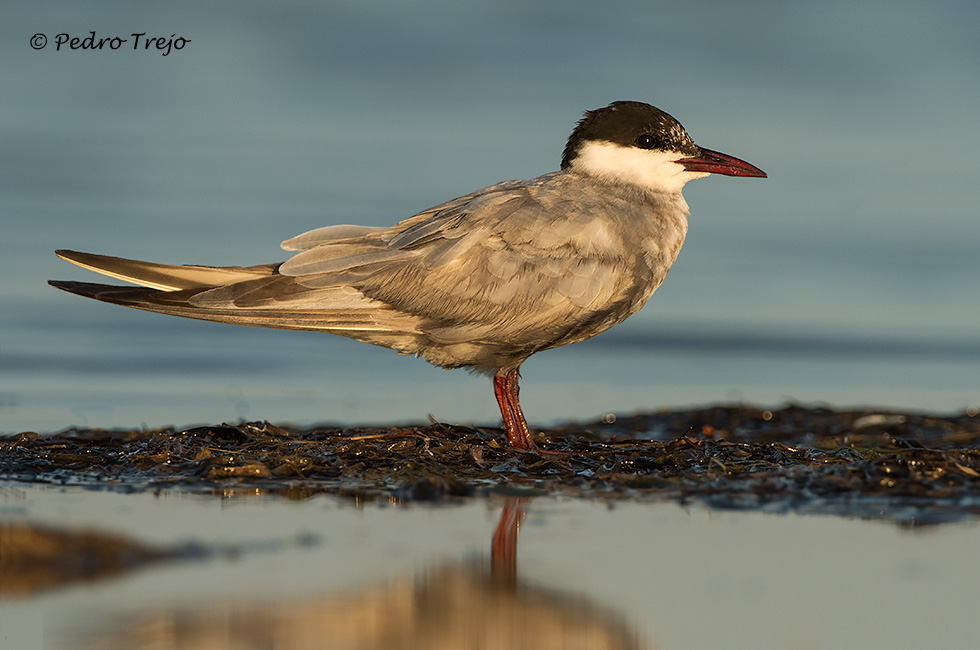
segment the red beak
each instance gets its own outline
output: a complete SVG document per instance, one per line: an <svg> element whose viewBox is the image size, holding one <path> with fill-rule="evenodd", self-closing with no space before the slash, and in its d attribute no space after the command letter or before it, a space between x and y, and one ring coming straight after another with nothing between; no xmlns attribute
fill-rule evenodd
<svg viewBox="0 0 980 650"><path fill-rule="evenodd" d="M740 159L719 152L701 148L699 156L676 161L689 171L715 173L732 176L755 177L766 178L767 174L760 169Z"/></svg>

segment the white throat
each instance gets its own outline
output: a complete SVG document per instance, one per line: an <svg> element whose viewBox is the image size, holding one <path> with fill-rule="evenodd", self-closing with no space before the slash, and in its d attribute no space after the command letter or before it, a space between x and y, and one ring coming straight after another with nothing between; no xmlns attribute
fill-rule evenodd
<svg viewBox="0 0 980 650"><path fill-rule="evenodd" d="M572 162L571 168L576 171L592 175L609 181L637 186L650 191L675 194L679 194L686 182L709 175L708 173L688 171L675 161L685 158L682 153L647 150L631 147L627 147L609 142L589 141L584 144Z"/></svg>

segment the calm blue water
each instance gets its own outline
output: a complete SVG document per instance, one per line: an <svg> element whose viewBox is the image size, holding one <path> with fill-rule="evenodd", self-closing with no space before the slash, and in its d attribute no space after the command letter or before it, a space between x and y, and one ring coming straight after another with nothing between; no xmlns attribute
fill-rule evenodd
<svg viewBox="0 0 980 650"><path fill-rule="evenodd" d="M709 649L758 650L865 648L967 648L976 647L976 522L910 529L881 521L744 511L715 511L693 504L622 502L540 498L524 502L527 515L516 541L517 589L505 596L486 585L492 536L505 506L502 497L441 507L394 507L319 496L300 500L265 497L230 488L221 499L169 491L132 494L20 485L0 487L0 515L10 524L28 523L57 531L94 530L161 550L191 546L214 554L194 561L163 562L96 581L0 601L0 642L16 650L287 647L294 648L337 647L378 648L452 647ZM625 628L638 637L634 644L612 642L615 630Z"/></svg>
<svg viewBox="0 0 980 650"><path fill-rule="evenodd" d="M968 2L793 4L504 2L476 8L448 2L366 5L298 1L273 5L233 3L102 4L98 9L62 1L7 9L0 29L4 91L0 127L0 431L54 430L69 426L163 426L255 418L275 421L372 423L438 420L492 424L499 420L487 379L442 371L416 360L334 337L218 326L135 312L70 296L45 286L46 279L97 279L53 257L59 247L179 263L249 264L285 259L278 242L313 227L336 223L389 224L436 203L500 180L530 177L556 169L564 141L581 112L621 98L648 101L677 116L700 144L744 158L768 171L768 180L713 178L687 185L692 214L689 239L668 279L642 313L596 340L535 356L524 368L524 408L535 423L673 406L735 400L958 410L980 402L980 229L976 115L980 115L980 7ZM165 57L153 50L54 51L56 34L87 35L128 37L135 32L192 39ZM31 50L31 36L47 34L47 48Z"/></svg>

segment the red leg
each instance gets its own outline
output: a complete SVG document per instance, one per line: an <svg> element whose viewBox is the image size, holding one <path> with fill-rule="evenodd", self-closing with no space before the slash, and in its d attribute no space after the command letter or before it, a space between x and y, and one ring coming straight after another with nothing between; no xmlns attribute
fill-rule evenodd
<svg viewBox="0 0 980 650"><path fill-rule="evenodd" d="M525 450L537 450L536 446L519 403L518 369L514 369L503 375L496 375L493 380L495 396L499 406L509 441L514 448Z"/></svg>
<svg viewBox="0 0 980 650"><path fill-rule="evenodd" d="M518 369L514 369L506 375L506 382L507 388L510 398L511 407L514 413L515 425L520 437L524 442L524 449L537 450L537 448L519 402L519 373Z"/></svg>
<svg viewBox="0 0 980 650"><path fill-rule="evenodd" d="M493 378L493 384L495 396L503 419L504 427L508 437L509 442L514 446L518 446L519 441L515 436L516 431L513 413L510 406L509 399L506 389L506 377L498 375Z"/></svg>

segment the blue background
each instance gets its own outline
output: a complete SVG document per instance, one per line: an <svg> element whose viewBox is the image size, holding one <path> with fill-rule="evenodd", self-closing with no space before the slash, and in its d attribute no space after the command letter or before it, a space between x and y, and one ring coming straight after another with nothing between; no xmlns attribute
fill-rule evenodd
<svg viewBox="0 0 980 650"><path fill-rule="evenodd" d="M718 401L826 403L954 411L980 403L979 219L980 9L975 2L741 3L560 2L270 3L103 3L41 2L7 8L0 32L3 89L0 125L0 431L55 430L71 425L139 427L257 419L365 423L425 421L499 423L488 381L340 338L184 321L75 298L46 286L46 279L99 279L54 257L53 249L66 248L173 263L248 264L285 260L278 242L314 227L337 223L390 224L436 203L502 180L532 177L556 169L565 139L582 112L622 98L650 102L678 117L699 144L744 158L770 173L766 181L714 177L689 184L684 192L692 211L688 240L667 280L640 314L595 340L539 354L525 364L522 400L532 424ZM58 32L85 38L92 29L98 38L142 33L191 39L180 52L132 51L132 40L117 51L54 50ZM47 48L31 49L35 32L48 35Z"/></svg>

